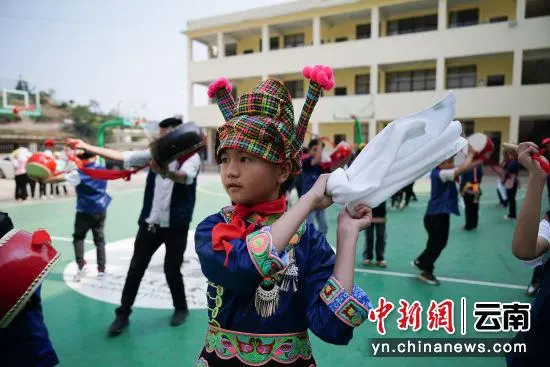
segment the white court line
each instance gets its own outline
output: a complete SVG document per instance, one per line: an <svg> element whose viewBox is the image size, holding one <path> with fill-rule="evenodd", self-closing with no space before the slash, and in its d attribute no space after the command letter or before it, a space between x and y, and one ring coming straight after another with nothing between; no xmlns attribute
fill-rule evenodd
<svg viewBox="0 0 550 367"><path fill-rule="evenodd" d="M453 283L457 283L466 284L487 286L492 287L514 289L525 289L525 286L517 285L502 283L498 283L455 278L442 277L438 277L438 279ZM417 278L419 274L404 273L400 272L396 272L384 270L379 270L359 268L354 268L355 272L363 273L367 273L392 276L400 277ZM336 253L336 247L332 246L331 247Z"/></svg>
<svg viewBox="0 0 550 367"><path fill-rule="evenodd" d="M439 279L447 282L456 283L476 285L487 286L492 287L514 289L519 289L523 290L525 287L523 286L510 284L489 282L472 280L456 278L438 277ZM389 271L355 268L355 272L364 273L368 273L391 276L402 277L415 278L419 275L415 274L405 273ZM61 241L72 242L72 238L63 237L51 236L52 239ZM93 241L86 240L86 243L93 243Z"/></svg>
<svg viewBox="0 0 550 367"><path fill-rule="evenodd" d="M518 289L525 289L525 286L516 285L510 284L489 282L472 280L456 278L438 277L438 279L448 282L454 283L458 283L475 285L479 285L493 287L501 288ZM355 268L355 272L365 273L369 273L387 275L391 276L404 277L415 278L419 276L416 274L405 273L388 271L377 270L363 269Z"/></svg>
<svg viewBox="0 0 550 367"><path fill-rule="evenodd" d="M59 241L68 242L72 243L73 242L73 238L63 237L51 236L49 237L53 240ZM93 241L89 240L85 240L85 243L89 244L93 244Z"/></svg>

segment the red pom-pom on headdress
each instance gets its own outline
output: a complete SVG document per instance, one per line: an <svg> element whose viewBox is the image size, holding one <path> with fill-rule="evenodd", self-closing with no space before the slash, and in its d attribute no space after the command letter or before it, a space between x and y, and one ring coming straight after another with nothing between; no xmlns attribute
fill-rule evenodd
<svg viewBox="0 0 550 367"><path fill-rule="evenodd" d="M305 67L302 71L303 76L307 79L318 84L325 90L330 90L335 86L334 79L334 75L332 69L327 66L317 65L313 67Z"/></svg>
<svg viewBox="0 0 550 367"><path fill-rule="evenodd" d="M214 97L216 92L221 89L224 88L230 93L232 90L232 86L230 82L225 78L224 79L223 77L216 80L209 85L208 90L208 94L209 98L213 98Z"/></svg>
<svg viewBox="0 0 550 367"><path fill-rule="evenodd" d="M51 139L49 139L45 141L44 146L47 147L55 147L56 145L55 141Z"/></svg>

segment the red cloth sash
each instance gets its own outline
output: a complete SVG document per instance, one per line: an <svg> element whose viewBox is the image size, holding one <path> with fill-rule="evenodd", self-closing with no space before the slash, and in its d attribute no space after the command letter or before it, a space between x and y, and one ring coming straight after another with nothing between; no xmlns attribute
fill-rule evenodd
<svg viewBox="0 0 550 367"><path fill-rule="evenodd" d="M215 225L212 231L212 247L214 251L225 251L226 255L224 265L227 266L229 255L233 247L229 241L239 239L245 239L247 235L253 232L256 224L265 220L265 217L272 214L283 214L286 210L286 201L283 195L278 199L272 201L249 206L238 204L234 207L232 217L230 223L220 223ZM245 218L254 213L260 214L261 218L257 221L247 226Z"/></svg>

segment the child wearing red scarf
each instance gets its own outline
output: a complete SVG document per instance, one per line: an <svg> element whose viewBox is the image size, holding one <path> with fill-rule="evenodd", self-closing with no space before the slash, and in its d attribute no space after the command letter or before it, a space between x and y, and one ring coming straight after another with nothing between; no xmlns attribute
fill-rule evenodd
<svg viewBox="0 0 550 367"><path fill-rule="evenodd" d="M203 272L208 279L208 293L209 321L205 345L195 366L316 366L308 335L308 329L327 343L346 345L352 337L354 328L366 320L371 304L366 294L353 284L356 243L359 231L370 225L371 213L369 207L358 207L359 218L352 218L345 209L339 214L336 255L325 238L306 218L313 210L327 208L333 201L325 195L327 175L322 175L310 190L287 212L281 186L289 177L300 172L301 148L311 113L322 92L334 86L332 70L327 67L304 68L304 76L311 80L306 100L297 126L295 126L292 99L287 89L277 80L265 80L249 93L242 96L235 102L230 94L231 86L226 79L219 79L209 87L209 96L216 99L226 122L218 129L215 153L217 162L221 165L222 182L233 204L208 217L198 225L195 236L196 249Z"/></svg>

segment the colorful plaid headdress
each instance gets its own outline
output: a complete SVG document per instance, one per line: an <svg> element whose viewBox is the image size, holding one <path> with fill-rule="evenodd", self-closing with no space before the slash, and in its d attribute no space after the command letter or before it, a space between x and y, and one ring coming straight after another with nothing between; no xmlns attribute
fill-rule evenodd
<svg viewBox="0 0 550 367"><path fill-rule="evenodd" d="M251 91L241 96L235 102L231 94L232 87L227 79L221 78L209 85L208 94L210 98L215 98L226 122L217 131L215 152L217 164L220 164L220 154L223 149L235 149L242 150L273 163L291 162L291 170L294 175L301 171L301 150L310 117L323 89L328 91L334 87L333 71L330 67L318 65L304 68L302 73L310 82L305 102L297 125L295 125L294 113L291 95L285 86L276 80L270 79L262 82Z"/></svg>

